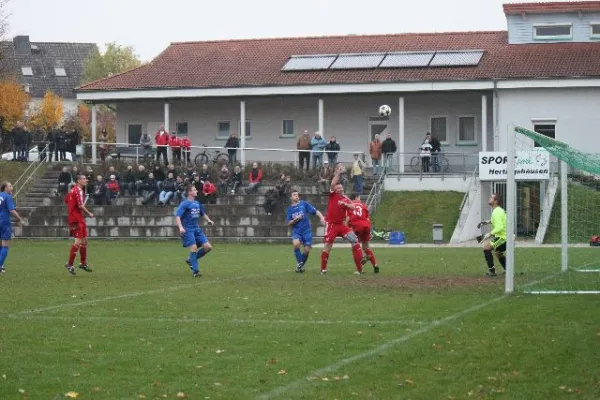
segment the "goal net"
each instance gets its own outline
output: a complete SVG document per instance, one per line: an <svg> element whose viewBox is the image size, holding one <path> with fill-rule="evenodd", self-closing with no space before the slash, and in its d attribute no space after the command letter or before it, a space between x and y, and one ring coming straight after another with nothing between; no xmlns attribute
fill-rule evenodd
<svg viewBox="0 0 600 400"><path fill-rule="evenodd" d="M507 263L506 290L537 294L600 294L600 238L596 244L596 236L600 237L600 155L587 153L541 133L520 127L509 133L506 189L507 231L514 233L507 235Z"/></svg>

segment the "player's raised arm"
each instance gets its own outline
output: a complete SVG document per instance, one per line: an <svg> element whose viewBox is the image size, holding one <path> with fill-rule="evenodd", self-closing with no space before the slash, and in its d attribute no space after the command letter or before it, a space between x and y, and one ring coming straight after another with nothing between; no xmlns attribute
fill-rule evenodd
<svg viewBox="0 0 600 400"><path fill-rule="evenodd" d="M340 183L340 180L343 169L343 166L341 162L338 162L335 171L334 175L332 179L330 187L330 191L333 192L335 191L335 186Z"/></svg>

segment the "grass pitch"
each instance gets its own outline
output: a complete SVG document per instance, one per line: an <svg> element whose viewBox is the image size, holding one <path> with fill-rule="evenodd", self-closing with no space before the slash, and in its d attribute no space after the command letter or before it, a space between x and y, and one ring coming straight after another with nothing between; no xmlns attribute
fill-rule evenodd
<svg viewBox="0 0 600 400"><path fill-rule="evenodd" d="M208 399L368 399L492 399L600 398L600 315L597 296L503 296L503 281L482 279L482 255L479 249L375 249L382 273L354 276L349 249L333 249L328 276L318 274L319 249L314 249L305 275L295 275L291 246L267 245L216 245L214 251L201 260L202 279L192 279L184 260L186 254L178 242L107 242L91 240L88 260L95 272L70 276L63 267L69 245L68 241L38 242L16 241L11 249L6 272L0 279L0 399L57 399L69 396L84 399ZM554 256L551 249L522 250L519 259L538 263Z"/></svg>

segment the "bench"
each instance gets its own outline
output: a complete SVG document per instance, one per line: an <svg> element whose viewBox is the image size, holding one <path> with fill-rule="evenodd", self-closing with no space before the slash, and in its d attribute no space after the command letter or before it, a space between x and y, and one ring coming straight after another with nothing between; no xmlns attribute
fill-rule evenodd
<svg viewBox="0 0 600 400"><path fill-rule="evenodd" d="M110 152L110 156L114 159L120 160L122 158L129 158L134 159L139 158L137 159L143 158L147 151L142 148L138 146L117 146ZM152 148L147 156L152 157L154 153L154 149Z"/></svg>

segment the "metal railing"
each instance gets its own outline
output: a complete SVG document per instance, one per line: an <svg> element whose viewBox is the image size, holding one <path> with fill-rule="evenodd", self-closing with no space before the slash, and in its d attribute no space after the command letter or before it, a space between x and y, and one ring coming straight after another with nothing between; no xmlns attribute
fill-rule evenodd
<svg viewBox="0 0 600 400"><path fill-rule="evenodd" d="M463 198L459 207L459 211L462 211L465 205L468 203L469 199L470 193L475 183L475 178L477 175L478 171L478 167L475 167L472 172L470 176L471 179L466 190L466 192Z"/></svg>
<svg viewBox="0 0 600 400"><path fill-rule="evenodd" d="M17 199L18 195L21 193L28 183L32 182L37 172L44 163L46 162L47 158L42 158L41 154L47 154L49 144L47 144L42 150L38 152L38 159L33 161L29 165L19 178L14 182L13 187L17 189L13 197Z"/></svg>
<svg viewBox="0 0 600 400"><path fill-rule="evenodd" d="M440 177L443 179L446 175L456 176L462 175L465 180L479 164L479 152L449 152L433 153L428 157L423 157L420 152L407 152L393 154L388 172L392 174L397 174L399 180L403 175L416 176L421 178L428 177Z"/></svg>
<svg viewBox="0 0 600 400"><path fill-rule="evenodd" d="M381 194L384 189L384 184L385 180L386 172L384 172L379 175L379 177L372 187L367 198L367 202L366 202L369 213L373 213L376 209L381 200Z"/></svg>

